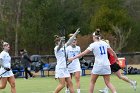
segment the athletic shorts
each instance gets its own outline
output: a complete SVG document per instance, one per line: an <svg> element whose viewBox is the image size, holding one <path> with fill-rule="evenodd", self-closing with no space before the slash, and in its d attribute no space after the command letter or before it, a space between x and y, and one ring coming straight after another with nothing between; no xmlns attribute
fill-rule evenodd
<svg viewBox="0 0 140 93"><path fill-rule="evenodd" d="M13 72L11 71L13 70L7 71L6 70L2 68L1 67L0 72L1 77L9 77L14 76ZM6 72L5 73L5 71L6 71ZM4 74L3 75L3 73L4 73Z"/></svg>
<svg viewBox="0 0 140 93"><path fill-rule="evenodd" d="M106 65L108 66L93 66L92 72L90 73L94 74L101 75L106 75L111 74L111 70L110 65Z"/></svg>
<svg viewBox="0 0 140 93"><path fill-rule="evenodd" d="M67 68L56 68L55 71L55 78L65 78L70 77L70 74Z"/></svg>
<svg viewBox="0 0 140 93"><path fill-rule="evenodd" d="M81 71L81 67L76 67L74 68L68 68L69 73L75 73L76 72Z"/></svg>
<svg viewBox="0 0 140 93"><path fill-rule="evenodd" d="M112 72L116 72L122 68L115 62L115 63L110 65L111 69Z"/></svg>

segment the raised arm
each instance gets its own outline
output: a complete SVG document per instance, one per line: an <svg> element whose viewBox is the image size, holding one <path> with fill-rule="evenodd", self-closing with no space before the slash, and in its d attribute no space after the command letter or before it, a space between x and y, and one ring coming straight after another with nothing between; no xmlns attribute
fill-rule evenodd
<svg viewBox="0 0 140 93"><path fill-rule="evenodd" d="M80 31L78 30L81 28L78 28L75 33L74 33L72 37L70 37L70 39L66 42L66 46L68 46L72 43L74 39Z"/></svg>
<svg viewBox="0 0 140 93"><path fill-rule="evenodd" d="M65 41L65 37L60 37L60 43L58 44L57 51L61 50L59 49L65 44L63 44Z"/></svg>

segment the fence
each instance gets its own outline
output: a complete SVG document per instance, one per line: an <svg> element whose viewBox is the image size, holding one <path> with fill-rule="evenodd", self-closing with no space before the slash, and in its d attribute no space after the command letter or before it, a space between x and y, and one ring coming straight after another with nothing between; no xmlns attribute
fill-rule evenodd
<svg viewBox="0 0 140 93"><path fill-rule="evenodd" d="M126 71L123 73L127 74L128 70L127 67L128 69L128 65L135 64L140 65L140 52L137 52L133 53L118 53L117 56L120 57L125 57L126 61L125 60L126 64L125 62L126 66L124 71ZM41 58L44 64L45 63L46 64L47 62L47 64L56 62L56 59L54 55L41 55ZM20 64L20 57L12 57L12 66L14 66L18 64ZM94 59L94 55L90 54L91 55L85 55L84 58L86 60L91 60L93 63ZM85 70L88 70L84 68L82 70L82 74L85 75ZM44 72L42 69L41 74L41 76L44 76ZM22 76L24 72L22 69ZM48 77L49 75L49 70L48 72ZM91 69L90 67L89 69Z"/></svg>

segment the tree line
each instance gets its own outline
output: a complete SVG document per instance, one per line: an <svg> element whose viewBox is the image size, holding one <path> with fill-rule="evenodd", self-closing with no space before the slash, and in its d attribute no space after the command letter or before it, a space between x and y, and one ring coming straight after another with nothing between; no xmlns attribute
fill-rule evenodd
<svg viewBox="0 0 140 93"><path fill-rule="evenodd" d="M117 51L139 51L139 48L140 44L138 43L140 39L138 38L140 34L139 30L140 30L138 17L137 19L134 18L137 18L130 14L134 11L132 11L131 6L134 2L131 0L129 0L130 2L123 0L0 0L0 39L2 39L10 43L12 50L11 49L11 54L17 56L19 50L25 48L31 54L53 54L53 52L54 42L53 42L55 34L62 35L66 34L67 37L69 33L74 33L76 29L80 27L81 33L80 31L80 35L85 35L90 34L95 31L96 28L100 28L104 38L109 39L112 47Z"/></svg>

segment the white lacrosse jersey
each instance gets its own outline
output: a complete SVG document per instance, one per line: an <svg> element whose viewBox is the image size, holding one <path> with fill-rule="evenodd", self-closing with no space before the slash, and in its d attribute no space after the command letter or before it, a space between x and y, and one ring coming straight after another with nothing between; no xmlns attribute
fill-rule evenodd
<svg viewBox="0 0 140 93"><path fill-rule="evenodd" d="M93 52L93 53L95 57L95 61L94 66L105 66L110 65L110 63L108 59L107 48L110 48L109 44L108 44L105 42L101 40L90 44L88 48L87 49Z"/></svg>
<svg viewBox="0 0 140 93"><path fill-rule="evenodd" d="M63 47L59 49L61 50L57 51L58 46L57 45L54 49L54 51L57 62L56 68L66 68L66 61L65 54L64 47Z"/></svg>
<svg viewBox="0 0 140 93"><path fill-rule="evenodd" d="M0 54L0 59L2 59L3 65L4 67L11 68L11 58L8 52L4 51L3 50Z"/></svg>
<svg viewBox="0 0 140 93"><path fill-rule="evenodd" d="M11 68L11 58L8 52L4 51L3 50L0 54L0 59L2 59L3 65L4 67ZM0 69L0 73L2 77L10 77L14 75L12 71L13 70L8 71L5 73L4 72L6 71L2 66ZM3 73L5 74L3 74L1 73Z"/></svg>
<svg viewBox="0 0 140 93"><path fill-rule="evenodd" d="M81 50L79 46L77 46L73 48L72 46L68 46L66 50L67 50L67 54L68 58L71 58L77 55L81 52ZM79 70L80 69L80 65L79 58L76 58L78 59L74 59L68 66L68 69L71 70L77 70L75 69Z"/></svg>

